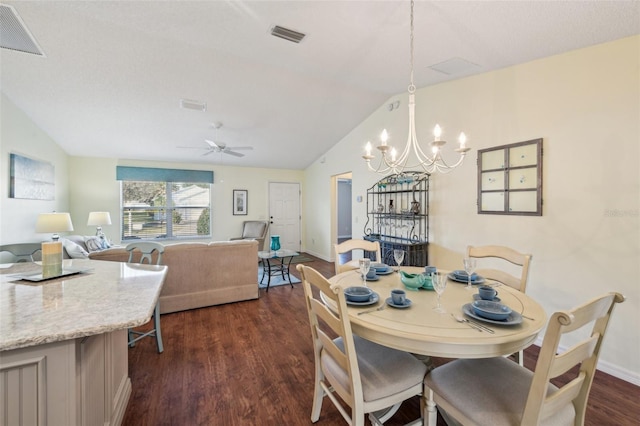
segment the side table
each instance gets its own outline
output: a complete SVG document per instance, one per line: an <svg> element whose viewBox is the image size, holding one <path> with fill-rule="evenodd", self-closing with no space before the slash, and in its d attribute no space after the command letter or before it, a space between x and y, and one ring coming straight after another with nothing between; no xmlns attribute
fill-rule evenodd
<svg viewBox="0 0 640 426"><path fill-rule="evenodd" d="M283 280L288 281L293 289L293 283L291 283L289 268L291 262L294 257L299 255L299 253L292 250L284 249L274 251L259 251L258 256L263 265L263 274L260 281L261 285L266 275L267 277L267 285L266 290L268 293L271 277L277 275L281 275Z"/></svg>

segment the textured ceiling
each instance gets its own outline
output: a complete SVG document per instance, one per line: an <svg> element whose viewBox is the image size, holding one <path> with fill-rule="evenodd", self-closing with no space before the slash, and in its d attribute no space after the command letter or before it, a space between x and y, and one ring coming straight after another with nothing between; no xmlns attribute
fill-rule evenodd
<svg viewBox="0 0 640 426"><path fill-rule="evenodd" d="M409 59L409 1L19 1L11 2L46 54L44 58L0 48L0 82L2 91L71 155L301 169L318 158L390 97L407 90ZM640 1L416 1L415 22L415 80L418 87L488 71L640 33ZM216 139L230 146L251 145L254 149L241 158L216 153L202 157L204 150L184 149L177 146L206 147L204 139ZM308 34L299 45L271 36L269 31L275 24ZM450 75L428 68L453 59L477 65ZM206 112L181 109L178 102L183 98L207 102ZM211 123L224 123L217 134Z"/></svg>

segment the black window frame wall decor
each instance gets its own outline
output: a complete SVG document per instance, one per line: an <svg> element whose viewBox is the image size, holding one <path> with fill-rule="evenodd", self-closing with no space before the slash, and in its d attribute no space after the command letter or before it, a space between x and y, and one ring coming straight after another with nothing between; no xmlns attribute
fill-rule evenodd
<svg viewBox="0 0 640 426"><path fill-rule="evenodd" d="M526 141L478 150L477 201L477 210L479 214L521 215L530 216L542 216L542 208L543 204L542 189L543 139L539 138Z"/></svg>

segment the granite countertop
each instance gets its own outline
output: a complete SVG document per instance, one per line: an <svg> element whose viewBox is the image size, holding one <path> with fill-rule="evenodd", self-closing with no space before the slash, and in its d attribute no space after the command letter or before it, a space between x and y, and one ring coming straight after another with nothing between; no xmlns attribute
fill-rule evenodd
<svg viewBox="0 0 640 426"><path fill-rule="evenodd" d="M73 259L64 261L63 268L86 271L82 273L35 283L20 279L20 275L39 272L42 267L37 263L0 264L0 351L10 350L104 333L142 325L150 319L161 291L167 271L167 266L129 264L117 262Z"/></svg>

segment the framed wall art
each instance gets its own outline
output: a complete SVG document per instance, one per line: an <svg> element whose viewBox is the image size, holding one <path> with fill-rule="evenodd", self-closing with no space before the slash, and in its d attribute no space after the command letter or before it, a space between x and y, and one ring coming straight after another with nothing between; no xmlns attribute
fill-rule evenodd
<svg viewBox="0 0 640 426"><path fill-rule="evenodd" d="M233 215L248 215L248 190L233 190Z"/></svg>
<svg viewBox="0 0 640 426"><path fill-rule="evenodd" d="M46 162L33 159L10 152L10 184L9 197L19 199L48 200L55 200L55 169L53 164Z"/></svg>
<svg viewBox="0 0 640 426"><path fill-rule="evenodd" d="M478 214L485 214L524 215L542 216L542 138L480 150L478 152Z"/></svg>

